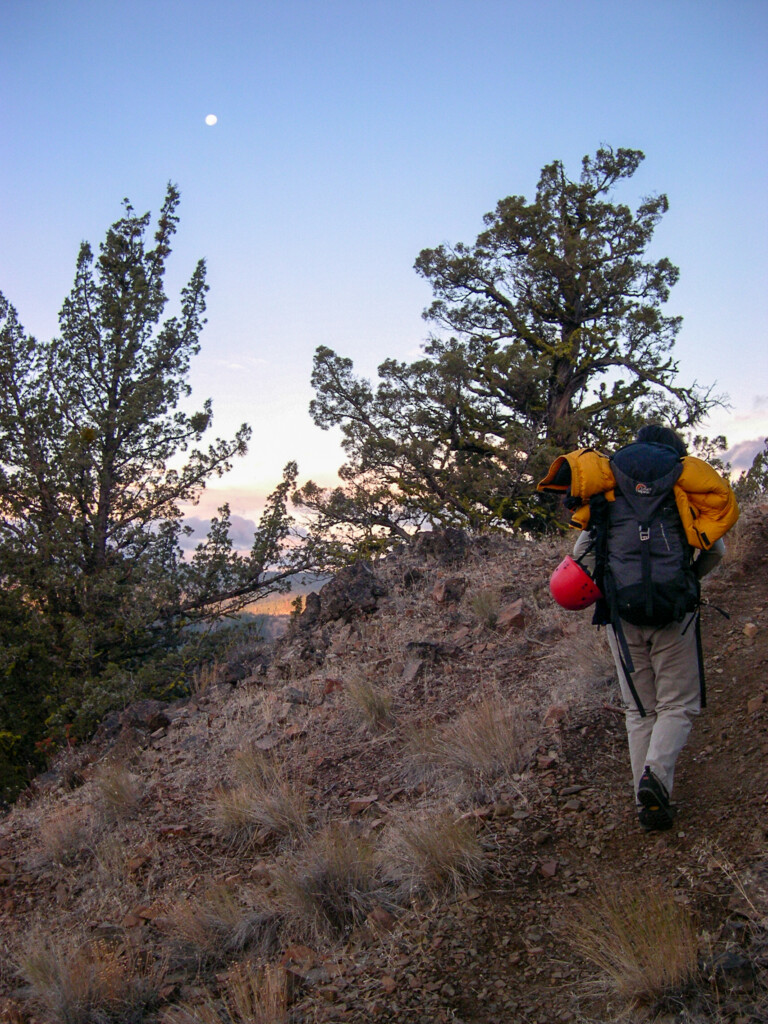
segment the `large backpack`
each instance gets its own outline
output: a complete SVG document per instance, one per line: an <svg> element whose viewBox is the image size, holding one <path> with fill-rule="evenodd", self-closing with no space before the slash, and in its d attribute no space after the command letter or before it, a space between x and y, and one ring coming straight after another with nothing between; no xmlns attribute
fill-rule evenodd
<svg viewBox="0 0 768 1024"><path fill-rule="evenodd" d="M693 550L687 541L674 496L673 486L682 472L682 461L674 449L658 443L634 443L619 450L609 461L616 483L615 501L609 504L608 513L604 586L609 606L621 619L640 626L663 626L675 621L680 621L700 603L699 583L693 568Z"/></svg>
<svg viewBox="0 0 768 1024"><path fill-rule="evenodd" d="M591 500L590 527L596 558L595 581L606 598L598 604L593 621L598 624L611 624L616 633L628 682L642 715L642 707L632 685L631 674L634 668L621 626L621 620L640 626L662 627L682 620L700 605L700 585L693 568L693 550L688 543L677 508L673 487L682 471L682 461L675 449L659 443L637 442L618 450L609 462L615 481L615 501L609 502L600 494Z"/></svg>

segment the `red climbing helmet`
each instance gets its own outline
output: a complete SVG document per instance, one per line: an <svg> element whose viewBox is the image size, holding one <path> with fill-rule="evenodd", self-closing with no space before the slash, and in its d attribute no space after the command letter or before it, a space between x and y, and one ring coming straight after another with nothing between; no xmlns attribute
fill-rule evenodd
<svg viewBox="0 0 768 1024"><path fill-rule="evenodd" d="M566 556L554 571L550 580L550 591L556 602L564 608L570 610L579 610L587 607L603 596L592 578L581 565L570 556Z"/></svg>

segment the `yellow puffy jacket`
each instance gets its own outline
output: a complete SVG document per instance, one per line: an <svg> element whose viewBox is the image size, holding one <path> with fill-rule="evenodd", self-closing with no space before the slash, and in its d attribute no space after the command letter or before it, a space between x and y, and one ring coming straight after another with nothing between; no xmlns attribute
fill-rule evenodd
<svg viewBox="0 0 768 1024"><path fill-rule="evenodd" d="M735 524L739 515L738 505L730 485L707 463L695 456L684 456L682 473L673 487L676 503L688 541L694 547L707 550ZM571 526L582 529L587 528L589 521L589 498L603 492L609 501L615 500L615 481L608 457L593 449L581 449L555 459L545 477L537 486L538 491L569 491L573 497L582 501L582 505L572 512ZM562 481L569 474L562 472L566 462L570 471L570 483Z"/></svg>

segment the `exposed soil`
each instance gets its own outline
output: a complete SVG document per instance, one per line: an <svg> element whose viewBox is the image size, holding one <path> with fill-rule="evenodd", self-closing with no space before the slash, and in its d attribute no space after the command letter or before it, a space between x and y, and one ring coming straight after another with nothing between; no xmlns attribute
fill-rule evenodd
<svg viewBox="0 0 768 1024"><path fill-rule="evenodd" d="M114 745L103 743L73 753L0 823L0 1006L9 1022L60 1020L35 1002L15 966L30 940L102 937L172 962L160 988L161 1005L143 1019L161 1021L167 1007L197 999L204 985L215 990L227 963L212 969L173 961L174 913L216 883L242 894L271 893L275 867L292 853L267 837L260 846L238 849L212 831L206 805L231 777L233 753L250 741L278 752L288 772L310 790L316 819L344 821L374 843L403 808L448 805L475 820L484 853L484 879L453 894L420 895L394 914L382 911L334 942L284 934L269 958L287 968L293 982L291 1022L463 1022L467 1024L544 1024L611 1020L623 1007L573 945L574 915L598 893L631 885L639 893L655 884L694 913L702 939L703 980L665 1002L633 1009L629 1019L684 1023L711 1020L755 1024L768 1020L765 982L768 957L768 507L745 514L729 558L706 582L705 598L729 612L728 620L710 606L702 609L709 701L678 764L674 797L679 813L671 832L645 834L635 819L622 711L608 658L585 613L568 615L550 605L545 582L560 556L557 546L496 539L477 541L457 563L403 552L376 570L389 591L374 613L305 630L283 640L268 672L232 686L214 686L166 710L166 722L153 730L123 727ZM448 722L482 696L515 702L536 726L535 740L522 772L459 790L419 779L410 754L419 728ZM390 693L395 726L378 732L362 727L345 700L345 683L362 676ZM105 762L130 769L140 801L107 821L97 782ZM500 598L502 609L522 597L522 614L505 629L491 627L481 599L488 592ZM59 857L52 855L51 820L82 822L83 839ZM452 579L464 581L459 601L436 601L434 586ZM108 840L121 846L120 870L105 869Z"/></svg>

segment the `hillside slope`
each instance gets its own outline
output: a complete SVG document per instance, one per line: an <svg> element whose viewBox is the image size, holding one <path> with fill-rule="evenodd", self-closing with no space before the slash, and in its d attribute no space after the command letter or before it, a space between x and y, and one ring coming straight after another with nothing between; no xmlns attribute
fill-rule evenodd
<svg viewBox="0 0 768 1024"><path fill-rule="evenodd" d="M645 835L635 821L621 712L610 660L587 614L565 614L548 599L547 580L563 546L498 538L428 537L386 559L372 574L360 569L326 587L275 646L232 652L231 662L203 675L194 697L167 707L146 703L106 722L92 745L68 752L0 824L0 1006L7 1021L165 1021L176 1024L377 1021L547 1024L610 1019L628 1005L576 940L580 920L598 920L601 896L684 907L696 929L700 974L665 999L640 989L631 1020L760 1022L768 1019L765 984L768 964L768 592L766 507L745 514L727 560L707 582L706 597L731 615L703 609L710 703L679 762L675 796L680 816L671 833ZM248 963L259 967L248 1009L231 994L247 989Z"/></svg>

